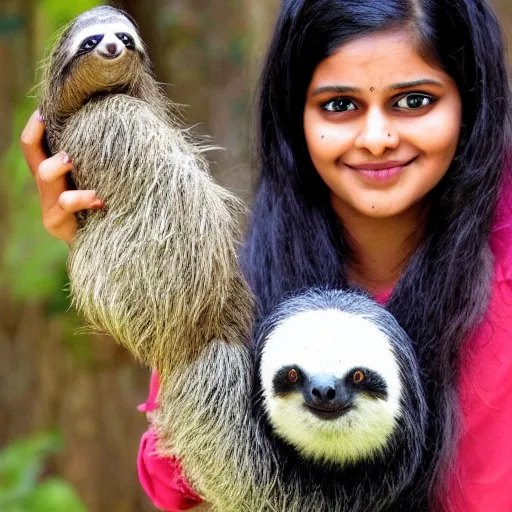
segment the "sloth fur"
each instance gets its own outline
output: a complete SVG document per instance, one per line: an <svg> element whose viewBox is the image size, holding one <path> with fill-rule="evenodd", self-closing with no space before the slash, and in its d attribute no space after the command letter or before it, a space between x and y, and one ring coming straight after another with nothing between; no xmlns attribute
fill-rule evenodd
<svg viewBox="0 0 512 512"><path fill-rule="evenodd" d="M368 298L348 292L314 291L286 302L262 324L252 338L253 298L238 266L236 217L241 208L229 193L212 182L202 153L208 148L197 143L178 122L174 107L163 98L151 72L147 54L133 23L123 12L105 6L85 12L69 25L58 40L48 61L42 89L41 108L47 127L47 138L51 151L66 151L75 165L71 176L79 189L93 189L106 203L105 211L89 211L83 218L70 252L68 267L73 305L93 328L111 335L160 375L159 407L155 417L163 453L180 457L185 474L196 491L219 512L373 511L414 510L409 486L420 464L426 414L419 374L410 340L391 315ZM274 414L280 403L267 377L273 373L274 357L264 358L285 339L278 333L312 313L309 332L314 338L318 313L329 315L329 329L318 335L335 339L337 361L356 353L355 366L367 366L368 359L386 377L386 399L357 397L341 428L367 437L376 429L371 405L378 404L388 421L375 447L365 444L361 452L334 456L327 453L311 461L311 453L279 427L281 420ZM383 343L384 363L354 346L355 323ZM280 363L294 364L293 351L281 352ZM302 337L306 353L318 340ZM371 351L373 344L360 339L361 346ZM307 414L292 406L301 420ZM354 367L345 362L342 371ZM261 381L257 372L261 360ZM350 332L351 344L344 338Z"/></svg>

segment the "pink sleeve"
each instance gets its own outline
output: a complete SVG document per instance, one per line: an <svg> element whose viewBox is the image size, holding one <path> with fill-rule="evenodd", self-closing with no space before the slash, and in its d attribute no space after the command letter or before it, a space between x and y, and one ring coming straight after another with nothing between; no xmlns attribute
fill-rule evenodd
<svg viewBox="0 0 512 512"><path fill-rule="evenodd" d="M157 437L155 431L150 427L142 436L140 445L137 464L139 479L143 488L155 506L160 509L169 512L178 512L188 510L200 504L202 500L191 488L183 476L180 463L175 457L167 458L159 456L156 450ZM149 395L145 404L141 404L138 409L145 412L149 412L156 409L159 384L157 374L153 373L151 377Z"/></svg>
<svg viewBox="0 0 512 512"><path fill-rule="evenodd" d="M148 397L145 403L138 405L137 409L142 412L151 412L157 408L157 398L159 387L159 379L157 373L153 372L150 379L150 384Z"/></svg>

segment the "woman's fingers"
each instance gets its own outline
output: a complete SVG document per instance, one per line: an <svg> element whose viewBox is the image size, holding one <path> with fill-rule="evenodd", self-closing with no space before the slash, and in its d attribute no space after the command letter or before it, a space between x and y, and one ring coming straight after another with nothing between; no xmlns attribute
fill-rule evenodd
<svg viewBox="0 0 512 512"><path fill-rule="evenodd" d="M77 230L77 222L74 214L81 210L103 207L103 202L97 198L95 192L90 190L67 190L66 174L74 167L67 154L60 152L48 158L43 148L44 126L37 110L29 120L21 136L21 144L23 153L30 170L36 181L38 187L42 208L43 225L49 234L65 241L70 244Z"/></svg>
<svg viewBox="0 0 512 512"><path fill-rule="evenodd" d="M69 213L75 213L82 210L91 209L101 209L104 205L102 201L96 197L95 191L89 190L70 190L62 193L59 198L58 202L62 210Z"/></svg>
<svg viewBox="0 0 512 512"><path fill-rule="evenodd" d="M69 188L65 176L72 168L72 164L68 156L64 153L58 153L42 161L38 167L36 175L44 218L45 211L54 206L59 200L60 195Z"/></svg>
<svg viewBox="0 0 512 512"><path fill-rule="evenodd" d="M48 158L47 158L41 162L37 170L37 177L42 183L51 184L60 178L65 176L73 167L69 157L66 153L60 152Z"/></svg>
<svg viewBox="0 0 512 512"><path fill-rule="evenodd" d="M54 206L58 201L60 194L67 189L67 184L64 175L72 169L72 164L68 156L64 153L58 153L49 158L46 154L43 148L44 125L40 119L38 111L36 111L29 120L21 136L21 144L23 153L30 170L36 181L38 187L43 213L43 220L46 211Z"/></svg>
<svg viewBox="0 0 512 512"><path fill-rule="evenodd" d="M69 190L61 193L56 202L52 204L48 204L43 213L43 224L48 233L55 237L63 240L70 245L77 229L77 223L75 213L83 210L92 209L100 209L104 206L103 202L96 197L95 191L87 190Z"/></svg>
<svg viewBox="0 0 512 512"><path fill-rule="evenodd" d="M43 216L43 223L45 228L51 235L63 240L70 245L77 230L77 223L75 213L83 210L92 209L99 209L104 206L102 201L97 198L95 192L90 190L70 190L62 192L60 195L57 202L50 206L45 212Z"/></svg>
<svg viewBox="0 0 512 512"><path fill-rule="evenodd" d="M37 171L41 162L47 158L47 156L43 148L43 139L45 127L42 121L38 110L36 110L30 118L21 135L21 148L30 170L33 176L37 179Z"/></svg>

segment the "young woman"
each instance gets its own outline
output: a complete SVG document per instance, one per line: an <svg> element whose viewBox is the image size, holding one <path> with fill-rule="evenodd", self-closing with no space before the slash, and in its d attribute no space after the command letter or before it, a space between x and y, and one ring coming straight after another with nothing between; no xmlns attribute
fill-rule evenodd
<svg viewBox="0 0 512 512"><path fill-rule="evenodd" d="M486 0L284 0L263 73L260 102L260 178L250 227L242 254L245 273L259 301L262 316L291 292L317 285L343 287L356 283L388 307L415 342L425 378L432 417L424 468L417 485L429 485L432 509L478 512L512 510L512 442L507 430L512 421L512 243L512 214L508 203L510 171L505 164L508 135L509 94L503 44L498 24ZM25 156L41 192L44 226L53 235L70 243L77 226L73 214L82 209L103 207L93 191L66 191L64 176L73 166L62 153L47 159L41 145L44 127L34 114L21 137ZM139 462L141 481L157 506L167 510L186 510L199 502L181 475L178 461L159 458L154 452L155 436L150 429L142 441ZM157 380L154 376L151 399L144 408L155 407Z"/></svg>

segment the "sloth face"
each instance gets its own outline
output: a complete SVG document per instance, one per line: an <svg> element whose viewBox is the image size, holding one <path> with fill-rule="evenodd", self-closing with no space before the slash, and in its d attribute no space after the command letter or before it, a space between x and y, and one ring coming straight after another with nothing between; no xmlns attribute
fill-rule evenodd
<svg viewBox="0 0 512 512"><path fill-rule="evenodd" d="M372 399L385 401L388 397L386 380L377 372L365 367L354 367L339 379L334 373L310 374L298 366L284 366L275 373L273 381L273 389L274 399L284 399L293 398L294 394L302 395L303 407L312 414L322 420L334 420L342 417L356 407L356 400Z"/></svg>
<svg viewBox="0 0 512 512"><path fill-rule="evenodd" d="M290 443L305 456L324 461L348 464L374 456L385 449L394 430L400 413L399 403L402 387L399 369L390 341L373 323L359 316L336 310L302 312L290 317L282 322L270 335L263 350L260 369L266 408L269 419L277 434Z"/></svg>
<svg viewBox="0 0 512 512"><path fill-rule="evenodd" d="M77 94L88 98L97 93L128 90L136 81L142 69L143 63L146 57L144 46L135 27L128 18L118 11L108 8L102 8L85 13L85 19L79 17L70 29L64 40L62 51L63 66L60 75L63 85L62 97L72 104Z"/></svg>
<svg viewBox="0 0 512 512"><path fill-rule="evenodd" d="M130 51L143 51L142 43L134 27L127 22L117 21L118 22L102 23L91 25L79 31L74 37L68 53L71 60L91 54L100 59L105 59L108 61L122 57Z"/></svg>

